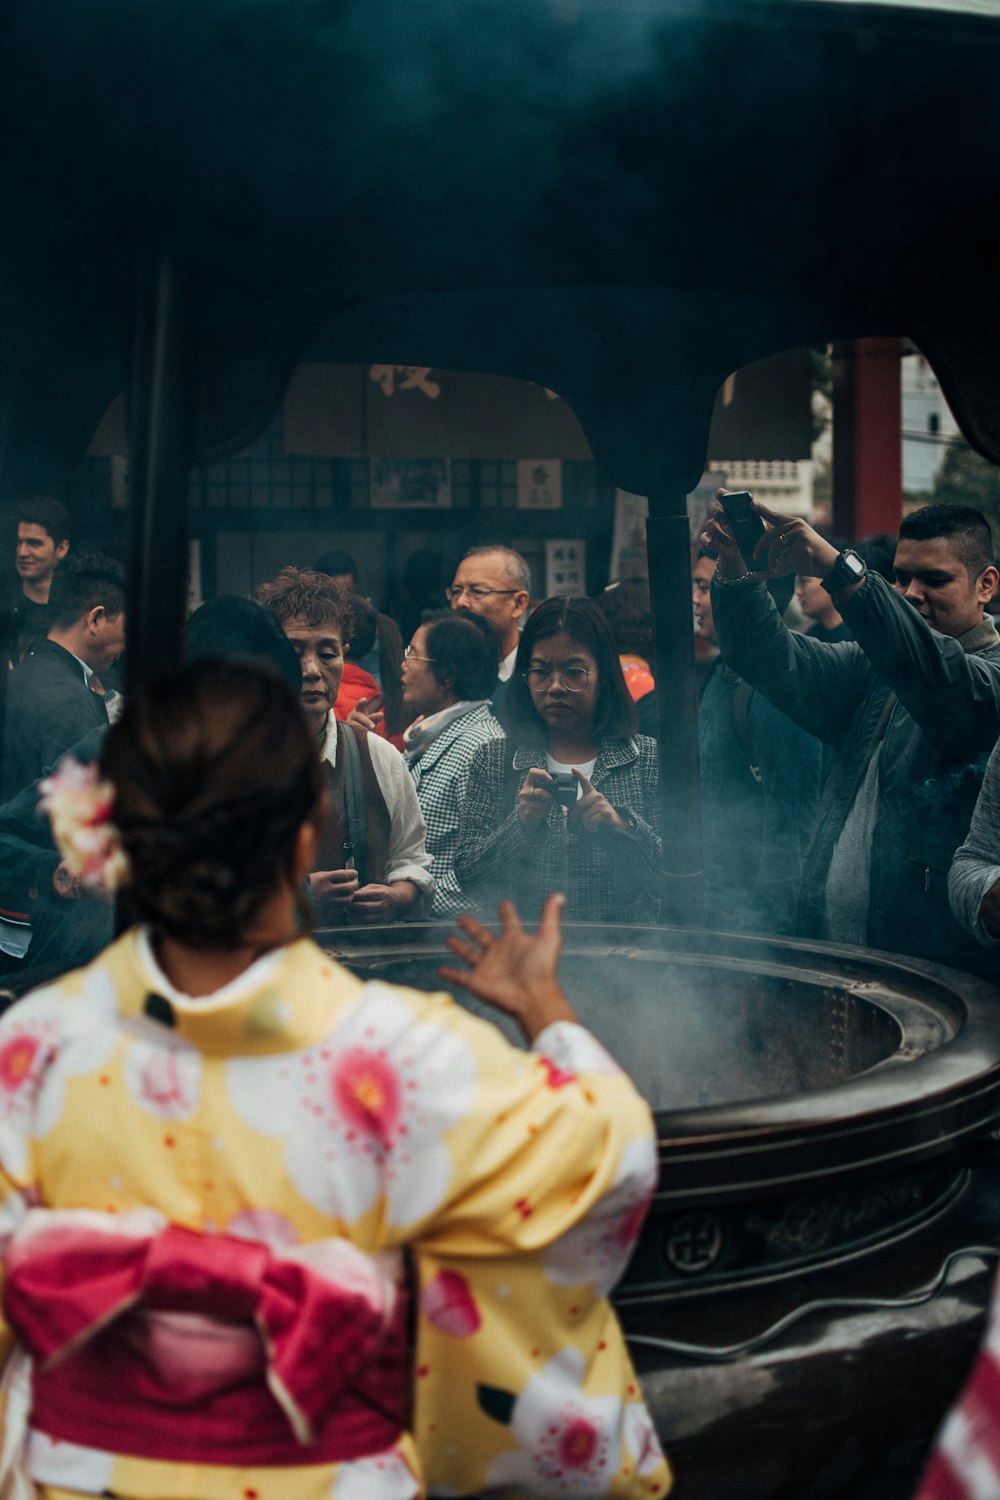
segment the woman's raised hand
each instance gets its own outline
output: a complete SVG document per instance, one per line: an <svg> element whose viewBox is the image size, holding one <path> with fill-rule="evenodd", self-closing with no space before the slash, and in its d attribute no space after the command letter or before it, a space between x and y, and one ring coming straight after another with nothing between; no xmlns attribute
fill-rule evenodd
<svg viewBox="0 0 1000 1500"><path fill-rule="evenodd" d="M611 828L625 832L629 831L629 825L614 809L603 795L595 789L587 777L575 767L572 772L582 787L583 794L569 811L569 821L578 831L595 832L603 828Z"/></svg>
<svg viewBox="0 0 1000 1500"><path fill-rule="evenodd" d="M528 829L536 829L544 822L550 812L556 804L551 792L552 779L546 771L533 767L528 773L517 796L517 815L522 826Z"/></svg>
<svg viewBox="0 0 1000 1500"><path fill-rule="evenodd" d="M384 716L380 707L375 706L381 704L381 695L376 698L359 700L347 717L346 721L352 728L361 729L371 733L376 733L379 725Z"/></svg>
<svg viewBox="0 0 1000 1500"><path fill-rule="evenodd" d="M469 967L465 969L442 966L438 972L444 982L457 985L513 1016L530 1042L556 1020L576 1021L576 1016L556 977L562 946L561 916L565 898L558 892L547 897L536 934L528 936L511 901L499 902L500 937L470 915L457 919L466 939L451 937L447 940L449 949Z"/></svg>

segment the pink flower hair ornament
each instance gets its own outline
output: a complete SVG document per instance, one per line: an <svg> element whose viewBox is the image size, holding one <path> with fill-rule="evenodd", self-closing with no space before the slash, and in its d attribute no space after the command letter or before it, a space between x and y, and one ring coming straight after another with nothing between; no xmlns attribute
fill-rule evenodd
<svg viewBox="0 0 1000 1500"><path fill-rule="evenodd" d="M120 888L129 878L129 864L117 829L111 820L114 802L114 789L110 783L101 779L97 762L84 764L68 754L63 756L53 774L40 783L39 810L49 817L55 843L69 872L85 887L93 891L110 893Z"/></svg>

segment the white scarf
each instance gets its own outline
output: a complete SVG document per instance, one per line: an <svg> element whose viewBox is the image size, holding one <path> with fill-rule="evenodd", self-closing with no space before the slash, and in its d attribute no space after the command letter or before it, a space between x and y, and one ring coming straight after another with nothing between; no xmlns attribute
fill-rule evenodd
<svg viewBox="0 0 1000 1500"><path fill-rule="evenodd" d="M408 765L412 766L443 731L460 717L473 711L489 701L489 699L476 700L461 700L428 716L419 716L404 733L404 753Z"/></svg>

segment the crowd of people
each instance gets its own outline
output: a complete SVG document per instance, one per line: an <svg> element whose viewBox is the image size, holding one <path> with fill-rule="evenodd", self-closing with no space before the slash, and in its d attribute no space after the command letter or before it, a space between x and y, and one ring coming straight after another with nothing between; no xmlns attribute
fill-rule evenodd
<svg viewBox="0 0 1000 1500"><path fill-rule="evenodd" d="M972 814L1000 725L996 685L1000 647L990 608L997 579L990 528L980 513L959 506L929 506L904 518L898 539L879 534L854 546L762 507L761 557L747 564L715 501L694 559L692 596L698 656L706 927L804 935L900 951L989 973L1000 938L1000 858L994 858L1000 760L990 764L982 805ZM552 889L564 892L569 919L613 923L661 918L661 807L655 743L657 700L648 584L639 577L614 582L596 599L534 601L526 559L505 546L471 548L445 585L440 570L421 565L422 609L407 594L408 638L360 592L354 558L333 548L308 569L285 567L248 600L215 599L190 619L190 644L197 654L240 655L247 609L268 617L292 650L302 706L315 737L330 809L307 887L321 925L492 913L497 899L510 898L533 920ZM18 583L4 610L6 717L0 796L0 948L6 968L86 959L108 932L108 917L71 877L34 814L35 785L69 748L92 758L123 703L115 664L126 642L122 569L110 557L72 547L71 515L51 497L34 496L19 505L15 561ZM846 557L858 576L835 575Z"/></svg>
<svg viewBox="0 0 1000 1500"><path fill-rule="evenodd" d="M500 898L515 898L526 918L536 919L549 892L561 887L570 919L616 921L659 916L659 810L655 745L637 732L634 694L652 682L647 664L628 686L607 614L590 601L548 600L532 610L528 564L508 547L483 546L466 553L435 609L425 609L405 648L397 624L358 592L354 559L339 549L323 555L312 569L287 567L258 587L252 601L221 598L201 607L189 620L189 654L239 656L248 607L275 623L294 656L300 703L314 736L329 809L306 885L319 924L374 924L467 912L489 916ZM86 760L98 755L109 724L122 707L114 666L125 645L125 602L120 568L108 557L71 549L68 513L25 504L18 532L42 532L41 514L51 527L44 591L32 552L32 638L17 608L7 610L7 712L0 825L0 918L0 945L7 968L79 962L93 956L110 934L111 911L74 879L36 816L37 786L67 750Z"/></svg>
<svg viewBox="0 0 1000 1500"><path fill-rule="evenodd" d="M426 1492L664 1496L671 1481L607 1294L625 1264L657 1178L650 1110L578 1018L557 976L563 919L615 924L660 921L663 824L655 733L658 699L647 583L621 579L596 598L532 599L526 560L500 544L469 550L446 587L429 566L414 570L406 634L360 592L354 560L339 548L260 583L253 597L219 596L191 614L182 672L123 694L116 668L128 638L123 574L112 558L73 547L69 512L46 496L19 507L15 589L3 615L6 713L0 813L0 946L7 969L74 971L18 1003L0 1023L0 1194L6 1347L0 1494L247 1495L414 1500ZM761 539L746 557L719 496L709 508L694 564L707 927L823 938L989 972L1000 937L1000 638L989 610L999 580L987 521L966 506L930 506L905 517L898 536L849 545L760 505ZM528 1054L448 999L355 978L310 939L310 929L433 917L459 918L443 980L514 1018Z"/></svg>
<svg viewBox="0 0 1000 1500"><path fill-rule="evenodd" d="M0 1492L6 1496L295 1496L295 1500L416 1500L426 1493L666 1495L672 1481L607 1294L626 1264L658 1177L650 1108L577 1016L557 977L563 914L587 893L553 894L536 880L538 931L529 936L510 901L500 901L500 937L473 916L459 870L483 751L510 744L495 714L505 691L527 738L564 757L572 807L540 792L524 827L544 845L639 841L655 882L655 788L622 773L655 762L632 738L632 707L605 619L592 604L551 601L530 616L524 561L495 547L464 558L445 607L425 612L404 651L396 626L359 595L342 553L309 570L286 567L249 597L217 597L191 614L183 671L118 695L111 674L127 637L122 579L111 562L66 547L48 584L48 617L10 618L6 682L11 720L0 823L4 880L24 897L7 911L8 957L65 975L18 1002L0 1022L0 1255L3 1272ZM445 981L508 1014L522 1032L526 1052L446 997L357 979L310 939L311 924L378 924L431 913L462 912Z"/></svg>

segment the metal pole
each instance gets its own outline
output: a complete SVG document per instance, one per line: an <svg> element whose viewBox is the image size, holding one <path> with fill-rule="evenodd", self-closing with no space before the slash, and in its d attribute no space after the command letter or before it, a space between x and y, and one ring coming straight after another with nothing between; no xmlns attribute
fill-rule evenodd
<svg viewBox="0 0 1000 1500"><path fill-rule="evenodd" d="M137 301L130 418L129 512L129 559L126 690L138 682L177 668L182 663L189 569L189 472L192 454L192 395L185 287L172 252L162 250L140 275Z"/></svg>
<svg viewBox="0 0 1000 1500"><path fill-rule="evenodd" d="M699 926L704 924L703 876L697 712L698 704L694 649L690 535L685 496L662 491L650 493L647 544L654 642L660 796L664 863L664 920L678 926Z"/></svg>

